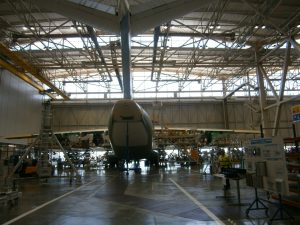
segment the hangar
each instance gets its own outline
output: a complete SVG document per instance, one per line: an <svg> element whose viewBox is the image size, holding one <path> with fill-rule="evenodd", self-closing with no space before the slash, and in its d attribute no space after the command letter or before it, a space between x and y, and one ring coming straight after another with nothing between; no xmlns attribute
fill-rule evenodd
<svg viewBox="0 0 300 225"><path fill-rule="evenodd" d="M112 1L98 0L2 0L0 4L0 199L0 222L4 224L201 224L252 224L299 221L300 193L299 163L300 103L299 97L300 15L300 3L295 0L280 1L242 0L160 0L116 0ZM133 156L149 147L154 156ZM230 181L230 188L222 186L224 180ZM222 162L221 157L225 151L227 163Z"/></svg>

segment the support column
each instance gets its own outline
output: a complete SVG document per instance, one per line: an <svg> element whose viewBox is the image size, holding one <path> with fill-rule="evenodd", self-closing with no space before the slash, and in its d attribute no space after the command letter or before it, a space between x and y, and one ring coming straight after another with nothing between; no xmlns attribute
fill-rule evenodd
<svg viewBox="0 0 300 225"><path fill-rule="evenodd" d="M223 92L223 96L224 98L222 103L224 104L222 104L223 108L223 113L224 127L225 129L229 129L228 113L227 101L226 92L226 85L224 80L222 80Z"/></svg>
<svg viewBox="0 0 300 225"><path fill-rule="evenodd" d="M151 81L153 81L154 74L155 70L156 63L157 49L159 37L160 31L160 26L156 26L158 27L155 27L154 31L154 35L153 40L154 38L153 45L153 53L152 60L151 77Z"/></svg>
<svg viewBox="0 0 300 225"><path fill-rule="evenodd" d="M277 101L278 105L277 104L276 111L274 121L273 129L272 132L272 136L276 136L278 134L278 130L279 122L281 114L282 102L284 94L286 79L287 73L290 57L290 53L291 43L288 41L286 44L285 60L284 62L282 75L281 82L279 97Z"/></svg>
<svg viewBox="0 0 300 225"><path fill-rule="evenodd" d="M263 76L267 82L273 94L276 99L277 102L278 100L278 95L271 81L267 75L267 74L264 69L262 65L260 64L262 63L258 63L258 68L260 71L260 72Z"/></svg>
<svg viewBox="0 0 300 225"><path fill-rule="evenodd" d="M121 37L122 57L122 62L123 78L124 98L125 99L132 99L132 85L131 64L131 53L130 48L131 50L130 42L131 42L130 21L130 14L128 10L123 16L121 19L120 25L121 31Z"/></svg>
<svg viewBox="0 0 300 225"><path fill-rule="evenodd" d="M228 113L227 100L228 99L224 99L223 102L223 113L224 123L224 127L225 129L229 129Z"/></svg>
<svg viewBox="0 0 300 225"><path fill-rule="evenodd" d="M265 112L266 100L266 95L264 83L263 75L260 70L258 60L257 54L255 51L255 54L257 65L256 69L257 81L259 88L259 97L261 116L261 123L263 128L269 128L268 123L269 125L269 117L266 111ZM271 133L269 129L265 129L263 130L264 134L264 137L270 137L271 135Z"/></svg>

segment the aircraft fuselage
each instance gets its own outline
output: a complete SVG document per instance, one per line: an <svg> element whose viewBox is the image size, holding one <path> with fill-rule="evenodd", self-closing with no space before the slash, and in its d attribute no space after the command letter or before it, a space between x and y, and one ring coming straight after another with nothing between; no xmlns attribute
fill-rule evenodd
<svg viewBox="0 0 300 225"><path fill-rule="evenodd" d="M148 115L135 101L126 99L116 102L112 110L111 116L110 116L108 128L110 141L114 152L116 156L120 159L131 160L136 160L143 159L151 157L152 149L152 138L153 128L152 123Z"/></svg>

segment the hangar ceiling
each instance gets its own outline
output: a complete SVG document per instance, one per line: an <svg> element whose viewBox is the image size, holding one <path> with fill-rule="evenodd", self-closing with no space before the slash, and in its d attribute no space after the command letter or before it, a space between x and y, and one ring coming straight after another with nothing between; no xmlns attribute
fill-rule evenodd
<svg viewBox="0 0 300 225"><path fill-rule="evenodd" d="M258 95L257 73L262 73L268 97L273 98L282 94L287 98L299 95L299 61L300 4L299 0L230 0L187 0L183 1L165 0L128 0L129 10L130 8L132 37L131 42L131 68L133 80L133 99L178 99L221 98L227 96L246 97ZM122 99L122 64L119 26L114 26L119 23L121 11L119 1L95 0L65 0L61 1L13 0L0 0L0 39L2 44L15 55L9 58L4 49L0 51L0 65L5 68L7 63L16 70L22 72L45 90L51 98L62 99L64 93L71 99ZM28 63L34 72L17 63L15 59L20 56Z"/></svg>

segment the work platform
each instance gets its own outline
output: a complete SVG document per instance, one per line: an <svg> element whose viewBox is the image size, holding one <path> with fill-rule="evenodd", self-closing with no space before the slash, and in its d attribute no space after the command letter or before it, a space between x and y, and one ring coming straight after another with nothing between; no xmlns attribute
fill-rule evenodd
<svg viewBox="0 0 300 225"><path fill-rule="evenodd" d="M240 185L241 205L238 204L235 182L231 182L231 189L225 193L222 189L222 179L200 173L200 168L182 167L173 166L159 169L142 168L142 174L130 172L128 176L120 171L100 169L87 172L81 170L82 178L82 184L70 183L67 177L49 179L47 183L42 183L36 179L24 179L18 182L19 189L23 194L18 204L12 207L0 206L0 224L30 225L41 224L58 224L71 225L75 224L120 225L145 225L170 224L174 225L191 224L267 224L269 218L261 211L252 211L247 219L245 211L255 196L253 189L246 186L245 180L241 180ZM287 208L295 219L294 224L300 224L299 208ZM276 210L276 206L267 202L270 216ZM280 221L273 224L289 224L289 221ZM265 192L258 192L261 197L265 197ZM218 196L227 196L222 199Z"/></svg>

